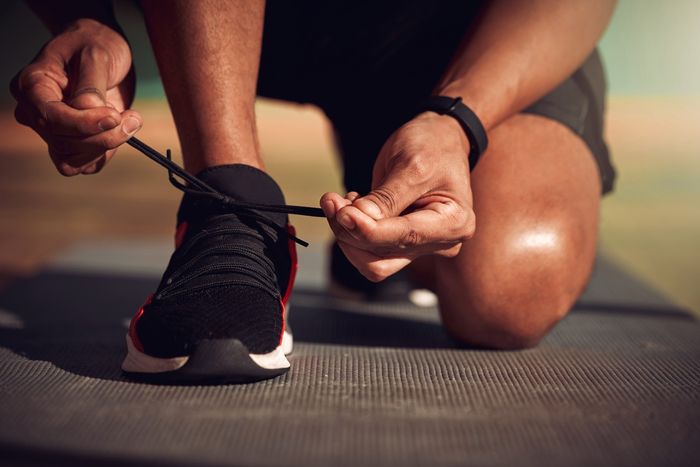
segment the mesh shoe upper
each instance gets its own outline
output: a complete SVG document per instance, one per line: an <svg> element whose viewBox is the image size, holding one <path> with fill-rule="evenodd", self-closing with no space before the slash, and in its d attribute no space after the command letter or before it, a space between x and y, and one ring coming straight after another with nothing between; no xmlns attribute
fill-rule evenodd
<svg viewBox="0 0 700 467"><path fill-rule="evenodd" d="M290 241L284 232L256 219L256 215L265 216L281 227L287 225L287 214L250 211L248 215L233 212L217 201L187 193L183 198L178 214L178 246L150 302L145 305L135 327L138 340L147 354L163 358L188 355L199 340L235 338L241 341L251 353L268 353L279 345L284 326L281 298L286 293L293 265L290 253ZM212 187L233 198L261 204L284 204L283 194L273 179L263 172L250 166L236 164L214 167L201 172L198 177Z"/></svg>

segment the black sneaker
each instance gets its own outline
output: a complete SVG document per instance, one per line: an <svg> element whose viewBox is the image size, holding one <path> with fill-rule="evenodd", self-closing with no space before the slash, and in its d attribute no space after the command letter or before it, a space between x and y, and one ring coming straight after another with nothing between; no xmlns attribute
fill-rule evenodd
<svg viewBox="0 0 700 467"><path fill-rule="evenodd" d="M130 376L160 382L203 383L244 383L275 377L288 371L290 364L286 357L292 351L292 336L285 327L287 306L297 267L295 237L286 214L232 209L223 202L195 193L186 193L179 209L175 251L157 289L133 318L126 338L128 351L121 368ZM264 205L284 205L283 193L273 179L263 172L250 166L238 164L210 168L200 173L197 178L231 199Z"/></svg>

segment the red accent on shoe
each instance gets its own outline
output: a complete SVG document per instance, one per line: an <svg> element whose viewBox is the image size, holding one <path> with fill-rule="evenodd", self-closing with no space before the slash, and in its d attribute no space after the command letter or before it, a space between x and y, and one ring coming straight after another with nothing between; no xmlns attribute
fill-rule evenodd
<svg viewBox="0 0 700 467"><path fill-rule="evenodd" d="M278 342L278 346L281 346L286 328L285 313L286 308L285 304L281 299L280 302L280 306L282 318L282 330L279 337Z"/></svg>
<svg viewBox="0 0 700 467"><path fill-rule="evenodd" d="M139 351L144 352L144 348L138 336L136 331L136 327L137 323L142 316L144 312L144 308L151 303L153 298L153 294L148 296L145 302L131 320L128 332L132 342Z"/></svg>
<svg viewBox="0 0 700 467"><path fill-rule="evenodd" d="M188 224L185 220L183 222L177 225L175 236L175 249L179 248L184 240L186 232L188 228Z"/></svg>
<svg viewBox="0 0 700 467"><path fill-rule="evenodd" d="M291 267L288 281L284 296L282 296L280 301L282 317L282 332L281 332L278 345L281 345L285 329L286 329L285 314L286 306L291 294L298 268L298 260L296 247L296 243L289 236L288 241L288 249L291 260ZM287 224L287 232L292 236L296 236L295 228L291 224Z"/></svg>

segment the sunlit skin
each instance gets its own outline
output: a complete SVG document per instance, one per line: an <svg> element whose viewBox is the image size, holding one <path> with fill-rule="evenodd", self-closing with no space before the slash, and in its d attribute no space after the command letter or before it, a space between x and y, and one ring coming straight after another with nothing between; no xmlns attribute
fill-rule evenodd
<svg viewBox="0 0 700 467"><path fill-rule="evenodd" d="M586 145L568 129L551 119L518 113L570 75L591 52L609 20L615 1L493 0L463 44L434 93L459 97L479 115L489 134L490 147L471 175L467 163L468 144L463 130L453 118L432 113L421 113L392 134L376 158L371 193L326 193L319 202L339 243L349 260L369 279L379 281L405 267L437 294L445 327L454 337L468 344L497 348L520 348L535 345L566 313L585 286L594 260L601 186L596 165ZM264 13L263 2L166 1L142 1L149 32L177 128L187 169L194 172L213 165L243 163L264 168L258 146L254 106ZM119 35L104 30L111 21L83 21L76 23L86 34L59 34L35 63L18 75L12 89L19 102L18 119L38 131L48 143L53 161L63 175L97 172L130 133L124 129L128 117L143 123L138 114L125 108L131 100L130 87L123 85L132 58ZM88 37L103 38L87 47L95 59L73 74L58 73L58 54L82 54ZM114 118L117 126L102 132L99 123L106 115ZM47 6L37 6L34 10L50 22ZM63 112L48 111L62 101ZM76 95L88 104L73 104ZM53 75L36 73L52 67Z"/></svg>

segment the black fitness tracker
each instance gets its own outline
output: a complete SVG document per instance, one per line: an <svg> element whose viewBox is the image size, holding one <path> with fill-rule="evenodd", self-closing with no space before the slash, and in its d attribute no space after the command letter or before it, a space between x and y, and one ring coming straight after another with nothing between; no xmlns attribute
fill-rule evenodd
<svg viewBox="0 0 700 467"><path fill-rule="evenodd" d="M443 115L447 115L454 118L458 121L465 132L470 144L469 163L470 171L474 169L480 157L485 151L488 145L488 139L484 128L481 122L475 113L463 103L461 97L454 98L445 96L432 96L425 101L421 107L421 111L431 111Z"/></svg>

